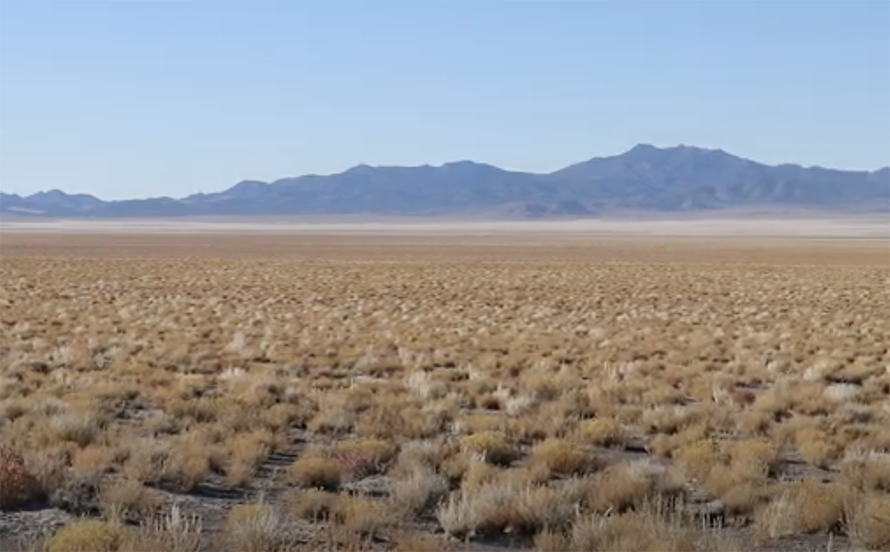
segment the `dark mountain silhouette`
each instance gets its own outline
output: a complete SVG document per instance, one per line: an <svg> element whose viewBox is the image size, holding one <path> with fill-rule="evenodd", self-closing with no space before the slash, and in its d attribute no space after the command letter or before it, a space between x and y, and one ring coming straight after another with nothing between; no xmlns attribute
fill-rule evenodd
<svg viewBox="0 0 890 552"><path fill-rule="evenodd" d="M193 195L179 199L169 197L106 202L85 194L70 195L57 190L26 196L0 194L0 212L34 216L75 217L143 217L217 215L309 215L330 214L445 215L485 213L524 218L559 217L583 217L624 211L677 212L731 209L811 209L829 211L890 212L890 167L874 171L846 171L786 164L773 167L735 156L722 150L685 146L662 148L641 144L620 155L588 160L545 175L510 171L471 161L459 161L438 166L396 167L357 166L339 174L302 176L273 182L243 181L222 192Z"/></svg>

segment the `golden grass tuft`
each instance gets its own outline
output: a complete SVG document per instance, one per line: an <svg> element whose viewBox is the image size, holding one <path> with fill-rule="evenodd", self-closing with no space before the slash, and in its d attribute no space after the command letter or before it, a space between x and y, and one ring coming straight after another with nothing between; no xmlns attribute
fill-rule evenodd
<svg viewBox="0 0 890 552"><path fill-rule="evenodd" d="M333 513L334 521L348 531L363 538L372 538L380 536L394 524L394 518L391 511L384 507L384 505L376 501L362 497L344 494L339 496L335 504Z"/></svg>
<svg viewBox="0 0 890 552"><path fill-rule="evenodd" d="M106 511L106 515L113 518L134 515L139 518L150 516L163 507L163 499L156 491L146 488L142 482L126 478L117 478L103 482L100 488L100 496L101 502Z"/></svg>
<svg viewBox="0 0 890 552"><path fill-rule="evenodd" d="M576 438L579 442L591 445L604 446L619 446L623 444L625 435L622 425L616 420L612 418L598 418L590 420L585 420L579 423L575 432Z"/></svg>
<svg viewBox="0 0 890 552"><path fill-rule="evenodd" d="M398 451L396 446L392 443L381 439L357 439L339 442L332 450L331 454L352 477L360 477L383 472L387 466L393 459Z"/></svg>
<svg viewBox="0 0 890 552"><path fill-rule="evenodd" d="M836 483L822 484L809 480L784 485L775 491L772 499L755 514L755 531L758 537L763 540L777 538L791 535L835 531L839 529L843 520L844 506L851 497L850 489Z"/></svg>
<svg viewBox="0 0 890 552"><path fill-rule="evenodd" d="M303 487L315 487L327 490L336 490L341 483L343 471L339 462L335 459L319 451L307 451L288 468L287 476L290 483Z"/></svg>
<svg viewBox="0 0 890 552"><path fill-rule="evenodd" d="M890 549L890 495L871 492L870 493L849 498L844 507L844 528L853 545L870 550L885 550Z"/></svg>
<svg viewBox="0 0 890 552"><path fill-rule="evenodd" d="M337 499L337 495L318 489L307 489L305 490L300 490L289 493L286 500L289 514L296 518L316 522L327 519L333 510L335 503Z"/></svg>
<svg viewBox="0 0 890 552"><path fill-rule="evenodd" d="M46 543L46 552L118 552L125 537L125 528L116 522L95 520L85 520L74 522L59 529Z"/></svg>
<svg viewBox="0 0 890 552"><path fill-rule="evenodd" d="M652 550L671 552L687 552L691 550L705 550L719 552L741 552L742 548L740 544L727 538L722 538L690 520L684 518L669 508L664 511L650 506L637 511L616 515L589 515L578 518L572 528L570 550L581 552L638 552Z"/></svg>
<svg viewBox="0 0 890 552"><path fill-rule="evenodd" d="M526 461L532 469L539 466L546 470L551 476L559 477L586 474L597 467L597 458L591 453L587 452L568 441L552 438L542 441L533 447Z"/></svg>
<svg viewBox="0 0 890 552"><path fill-rule="evenodd" d="M494 464L503 465L508 465L518 457L518 451L516 447L503 433L495 431L484 431L463 437L460 442L462 449L466 452L472 454L479 454L487 461Z"/></svg>
<svg viewBox="0 0 890 552"><path fill-rule="evenodd" d="M428 468L417 468L406 477L393 480L390 499L397 512L409 517L413 517L431 509L447 495L449 488L448 479Z"/></svg>
<svg viewBox="0 0 890 552"><path fill-rule="evenodd" d="M273 506L261 503L236 505L230 510L226 519L225 532L225 539L228 545L236 550L247 552L273 552L281 549L288 544L288 536L280 516Z"/></svg>

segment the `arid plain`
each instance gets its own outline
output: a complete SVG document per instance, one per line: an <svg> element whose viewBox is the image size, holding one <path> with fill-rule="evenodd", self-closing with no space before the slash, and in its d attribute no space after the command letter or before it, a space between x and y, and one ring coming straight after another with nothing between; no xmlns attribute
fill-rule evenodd
<svg viewBox="0 0 890 552"><path fill-rule="evenodd" d="M585 551L890 550L890 248L886 222L760 221L724 223L529 224L497 227L450 223L449 229L411 225L272 226L249 232L227 223L195 222L150 227L3 224L0 245L0 549L59 552L102 551L493 550Z"/></svg>

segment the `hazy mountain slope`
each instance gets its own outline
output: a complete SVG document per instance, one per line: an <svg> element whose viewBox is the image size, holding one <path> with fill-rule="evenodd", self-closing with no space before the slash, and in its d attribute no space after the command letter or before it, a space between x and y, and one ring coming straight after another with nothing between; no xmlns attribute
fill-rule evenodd
<svg viewBox="0 0 890 552"><path fill-rule="evenodd" d="M548 174L534 174L510 171L466 160L440 166L398 167L358 166L339 174L302 176L273 182L243 181L224 191L181 198L156 198L106 202L85 194L69 195L56 190L24 197L0 193L0 212L46 216L132 217L141 216L335 214L412 214L503 213L516 217L580 216L626 210L663 212L763 207L890 212L890 167L875 171L845 171L793 165L768 166L721 151L687 146L668 148L640 145L618 156L591 159Z"/></svg>

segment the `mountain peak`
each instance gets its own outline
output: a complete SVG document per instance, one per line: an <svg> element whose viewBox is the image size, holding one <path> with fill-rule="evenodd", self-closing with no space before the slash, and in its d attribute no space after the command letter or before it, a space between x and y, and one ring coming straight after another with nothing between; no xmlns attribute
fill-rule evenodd
<svg viewBox="0 0 890 552"><path fill-rule="evenodd" d="M376 169L373 166L363 163L357 165L346 170L344 174L360 174L373 172Z"/></svg>
<svg viewBox="0 0 890 552"><path fill-rule="evenodd" d="M498 170L501 170L489 164L476 162L469 160L459 160L451 162L445 163L440 167L443 169L455 171L459 171L464 173L471 172Z"/></svg>
<svg viewBox="0 0 890 552"><path fill-rule="evenodd" d="M632 148L625 152L625 154L640 154L656 152L664 150L651 144L645 143L641 143L632 147Z"/></svg>
<svg viewBox="0 0 890 552"><path fill-rule="evenodd" d="M37 192L29 196L29 198L60 198L65 197L68 195L59 189L49 189L51 190Z"/></svg>
<svg viewBox="0 0 890 552"><path fill-rule="evenodd" d="M681 143L671 146L660 147L647 143L639 143L624 153L626 154L640 154L663 153L673 152L674 153L718 153L730 155L722 149L716 148L708 148Z"/></svg>

